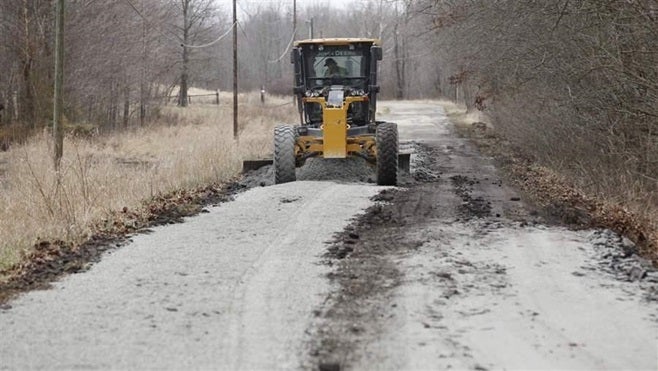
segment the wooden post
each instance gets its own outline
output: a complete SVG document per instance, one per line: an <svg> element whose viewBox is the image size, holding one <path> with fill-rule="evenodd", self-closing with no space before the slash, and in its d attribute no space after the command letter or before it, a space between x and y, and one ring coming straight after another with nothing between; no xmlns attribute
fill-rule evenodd
<svg viewBox="0 0 658 371"><path fill-rule="evenodd" d="M59 169L63 152L63 142L62 111L63 99L62 95L63 77L64 45L63 42L64 37L64 4L65 0L57 0L56 8L55 55L55 71L54 92L53 99L54 103L53 116L54 155L54 166L57 171Z"/></svg>
<svg viewBox="0 0 658 371"><path fill-rule="evenodd" d="M233 0L233 129L234 139L237 140L238 138L238 62L237 39L238 35L237 30L237 21L236 0Z"/></svg>

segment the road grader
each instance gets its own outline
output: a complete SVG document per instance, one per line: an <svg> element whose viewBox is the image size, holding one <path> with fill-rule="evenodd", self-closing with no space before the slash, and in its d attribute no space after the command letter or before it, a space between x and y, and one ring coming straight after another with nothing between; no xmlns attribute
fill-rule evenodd
<svg viewBox="0 0 658 371"><path fill-rule="evenodd" d="M291 62L294 66L294 83L293 92L296 96L300 119L300 125L279 125L274 130L274 180L276 184L296 181L295 168L302 166L307 159L312 157L333 158L344 158L358 155L377 166L377 185L396 185L398 173L398 154L399 150L397 125L389 122L377 121L375 117L379 87L377 83L377 64L382 58L381 41L374 39L347 38L296 40L291 53Z"/></svg>
<svg viewBox="0 0 658 371"><path fill-rule="evenodd" d="M376 121L377 95L380 89L377 80L378 62L382 60L382 48L379 40L362 38L325 38L296 41L291 52L291 62L294 66L294 85L293 89L298 107L300 123L296 125L278 125L274 131L274 180L276 184L296 181L296 168L302 166L307 159L314 157L333 159L359 156L376 166L377 185L397 185L399 162L403 162L402 167L408 166L409 157L404 155L399 158L399 148L398 129L396 123Z"/></svg>

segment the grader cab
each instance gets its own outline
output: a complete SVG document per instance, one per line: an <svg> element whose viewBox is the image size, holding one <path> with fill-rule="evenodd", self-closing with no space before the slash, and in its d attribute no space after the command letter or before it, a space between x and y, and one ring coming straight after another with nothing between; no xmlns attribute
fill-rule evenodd
<svg viewBox="0 0 658 371"><path fill-rule="evenodd" d="M377 167L377 183L381 185L396 185L398 172L398 130L396 124L376 120L376 104L379 87L377 81L377 66L382 57L382 50L378 39L337 38L333 39L312 39L295 42L290 61L294 64L294 86L293 91L297 98L300 121L300 125L281 125L274 129L274 160L275 184L296 181L296 167L302 166L307 159L312 157L331 158L361 157Z"/></svg>

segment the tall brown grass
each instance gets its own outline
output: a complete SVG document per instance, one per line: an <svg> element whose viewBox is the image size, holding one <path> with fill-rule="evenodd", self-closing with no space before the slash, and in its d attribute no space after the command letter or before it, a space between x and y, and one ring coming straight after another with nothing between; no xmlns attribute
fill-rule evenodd
<svg viewBox="0 0 658 371"><path fill-rule="evenodd" d="M0 172L0 269L14 265L38 240L60 240L80 242L95 232L93 228L112 211L139 206L142 201L159 194L228 180L239 173L242 159L267 157L271 153L273 128L278 122L295 122L296 110L291 99L268 97L267 105L261 105L257 94L241 95L239 123L240 135L237 143L233 138L232 111L228 105L192 105L186 108L163 107L160 119L150 126L104 136L88 137L66 136L59 178L54 170L51 155L52 141L45 133L32 138L22 145L13 147L2 156L6 173Z"/></svg>

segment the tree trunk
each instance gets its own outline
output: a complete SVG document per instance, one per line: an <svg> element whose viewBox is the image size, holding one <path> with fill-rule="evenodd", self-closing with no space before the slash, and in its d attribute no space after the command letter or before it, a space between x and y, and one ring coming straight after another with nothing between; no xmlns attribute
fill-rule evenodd
<svg viewBox="0 0 658 371"><path fill-rule="evenodd" d="M402 54L401 49L399 37L398 27L397 23L394 29L394 51L396 79L396 84L395 95L396 99L404 99L405 95L405 60Z"/></svg>
<svg viewBox="0 0 658 371"><path fill-rule="evenodd" d="M475 99L474 95L471 90L473 90L471 86L469 86L468 80L466 80L461 84L462 86L463 96L465 105L468 113L473 112L475 109Z"/></svg>
<svg viewBox="0 0 658 371"><path fill-rule="evenodd" d="M130 107L130 89L128 84L126 80L126 82L124 86L124 97L123 118L123 128L127 128L129 123Z"/></svg>
<svg viewBox="0 0 658 371"><path fill-rule="evenodd" d="M64 28L65 0L58 0L56 8L56 32L55 41L56 45L55 56L55 77L53 103L53 123L54 145L54 167L58 172L63 152L63 124L62 120L63 100L63 95L64 73L63 68L65 47L64 46Z"/></svg>
<svg viewBox="0 0 658 371"><path fill-rule="evenodd" d="M141 126L145 125L146 109L146 75L148 67L147 64L148 59L147 50L147 42L146 38L147 34L147 24L144 19L142 22L142 66L140 76L140 105L139 109L140 125Z"/></svg>
<svg viewBox="0 0 658 371"><path fill-rule="evenodd" d="M34 118L35 104L34 99L32 78L33 56L33 52L30 39L30 18L27 0L24 0L23 5L23 12L24 40L22 61L23 93L21 112L21 118L25 124L33 128L36 127Z"/></svg>

